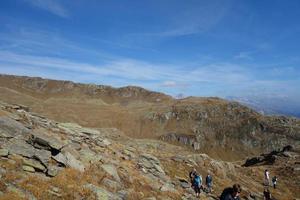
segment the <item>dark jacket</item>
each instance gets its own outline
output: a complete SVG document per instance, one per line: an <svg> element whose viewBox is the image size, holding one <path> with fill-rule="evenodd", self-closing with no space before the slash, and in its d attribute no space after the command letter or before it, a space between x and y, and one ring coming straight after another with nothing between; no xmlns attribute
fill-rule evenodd
<svg viewBox="0 0 300 200"><path fill-rule="evenodd" d="M208 185L212 183L212 176L206 176L206 184Z"/></svg>
<svg viewBox="0 0 300 200"><path fill-rule="evenodd" d="M230 188L225 188L222 193L220 197L220 200L240 200L240 198L238 197L236 198L232 197L233 189L234 188L228 187Z"/></svg>

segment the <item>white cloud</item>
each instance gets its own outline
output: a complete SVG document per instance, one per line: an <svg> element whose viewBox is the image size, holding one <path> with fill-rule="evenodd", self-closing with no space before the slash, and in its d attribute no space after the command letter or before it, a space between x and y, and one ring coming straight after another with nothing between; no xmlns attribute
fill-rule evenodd
<svg viewBox="0 0 300 200"><path fill-rule="evenodd" d="M243 67L230 64L220 64L200 66L192 70L182 67L173 65L159 64L151 63L133 59L121 58L102 60L103 64L94 64L59 58L55 57L51 57L27 55L6 51L0 51L0 66L7 64L13 65L14 64L33 67L32 66L69 71L80 73L95 74L102 76L111 76L111 77L127 79L143 81L167 81L161 86L165 86L187 87L188 83L195 82L220 83L227 83L231 84L249 80L246 69L240 69Z"/></svg>
<svg viewBox="0 0 300 200"><path fill-rule="evenodd" d="M238 54L234 56L234 59L246 59L251 60L252 58L251 53L249 52L239 52Z"/></svg>
<svg viewBox="0 0 300 200"><path fill-rule="evenodd" d="M69 17L69 13L62 5L58 0L24 0L27 2L36 7L47 11L55 15L65 18Z"/></svg>

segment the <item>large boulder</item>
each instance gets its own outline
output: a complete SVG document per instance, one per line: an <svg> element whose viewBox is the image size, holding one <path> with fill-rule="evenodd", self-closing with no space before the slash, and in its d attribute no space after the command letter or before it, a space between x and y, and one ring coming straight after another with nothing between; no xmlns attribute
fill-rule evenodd
<svg viewBox="0 0 300 200"><path fill-rule="evenodd" d="M20 138L12 138L14 139L10 139L5 145L4 143L4 147L8 150L10 154L15 154L30 158L34 156L36 151L34 147L26 142L24 139Z"/></svg>
<svg viewBox="0 0 300 200"><path fill-rule="evenodd" d="M155 156L148 154L141 154L138 160L138 166L144 170L146 172L153 174L155 176L160 177L165 176L165 173L162 167L161 166L160 162Z"/></svg>
<svg viewBox="0 0 300 200"><path fill-rule="evenodd" d="M5 116L0 116L0 137L5 138L11 138L20 135L24 136L28 134L29 133L29 129L28 129L22 124L21 123L14 120Z"/></svg>
<svg viewBox="0 0 300 200"><path fill-rule="evenodd" d="M59 139L52 135L51 136L40 132L33 132L28 140L28 142L35 146L36 146L39 148L43 148L49 150L53 149L57 151L61 150L66 144L62 142L63 141Z"/></svg>
<svg viewBox="0 0 300 200"><path fill-rule="evenodd" d="M77 160L70 152L63 152L65 153L60 153L54 156L52 156L53 159L62 164L65 166L67 166L73 168L82 172L85 170L85 166L83 165L81 161Z"/></svg>

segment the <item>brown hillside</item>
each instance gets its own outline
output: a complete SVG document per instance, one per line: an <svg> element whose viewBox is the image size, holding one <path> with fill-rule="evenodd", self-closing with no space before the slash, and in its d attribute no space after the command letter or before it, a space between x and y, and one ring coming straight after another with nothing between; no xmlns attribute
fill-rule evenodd
<svg viewBox="0 0 300 200"><path fill-rule="evenodd" d="M73 83L69 81L61 81L27 77L0 75L0 100L15 104L23 104L30 107L33 112L41 113L47 117L62 122L75 122L84 126L98 128L118 128L130 136L137 138L159 138L169 142L186 146L207 153L212 156L230 160L241 158L247 155L279 148L288 144L299 146L300 123L298 119L283 117L266 117L246 107L234 102L230 102L217 98L198 98L194 97L178 100L164 94L150 91L137 87L131 87L115 88L107 86Z"/></svg>

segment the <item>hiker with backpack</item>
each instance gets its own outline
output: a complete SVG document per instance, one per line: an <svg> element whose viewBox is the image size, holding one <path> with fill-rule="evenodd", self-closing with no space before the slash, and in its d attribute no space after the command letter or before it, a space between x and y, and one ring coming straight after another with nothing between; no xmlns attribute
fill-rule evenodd
<svg viewBox="0 0 300 200"><path fill-rule="evenodd" d="M200 174L196 173L193 181L193 186L196 193L196 197L199 197L200 195L200 191L202 187L202 178Z"/></svg>
<svg viewBox="0 0 300 200"><path fill-rule="evenodd" d="M211 192L212 186L212 175L211 177L210 172L208 172L208 175L206 177L206 184L208 192L209 194Z"/></svg>
<svg viewBox="0 0 300 200"><path fill-rule="evenodd" d="M233 187L225 188L222 193L220 197L220 200L240 200L240 197L239 196L242 190L240 185L238 184L234 184Z"/></svg>
<svg viewBox="0 0 300 200"><path fill-rule="evenodd" d="M277 176L275 176L272 178L273 188L276 189L277 181L278 180Z"/></svg>
<svg viewBox="0 0 300 200"><path fill-rule="evenodd" d="M271 194L268 188L265 188L263 194L264 196L264 200L272 200L271 195Z"/></svg>
<svg viewBox="0 0 300 200"><path fill-rule="evenodd" d="M266 168L264 175L264 184L265 186L269 186L270 184L270 177L269 172Z"/></svg>
<svg viewBox="0 0 300 200"><path fill-rule="evenodd" d="M191 185L193 187L194 178L197 173L196 169L194 168L189 174Z"/></svg>

